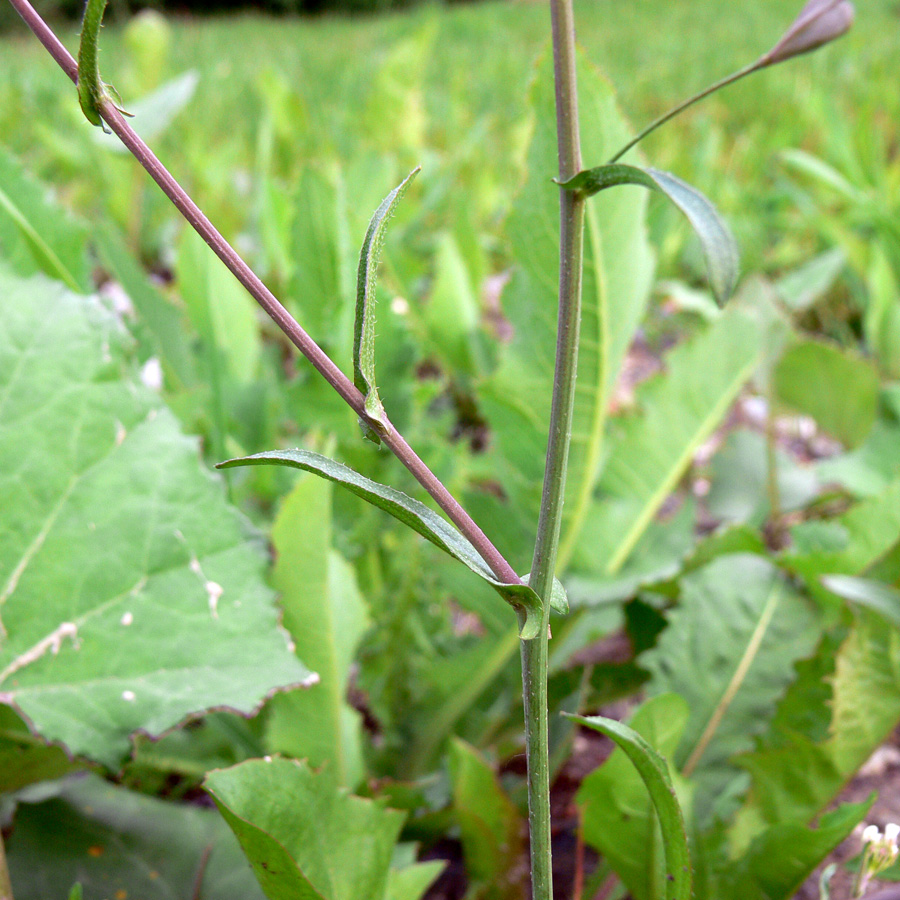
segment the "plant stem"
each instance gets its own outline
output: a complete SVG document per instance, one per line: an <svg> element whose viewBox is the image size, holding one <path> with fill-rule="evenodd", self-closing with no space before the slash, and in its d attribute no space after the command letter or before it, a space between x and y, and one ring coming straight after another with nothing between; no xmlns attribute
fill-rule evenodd
<svg viewBox="0 0 900 900"><path fill-rule="evenodd" d="M557 559L571 430L581 309L584 200L578 193L560 189L560 259L557 352L543 492L530 583L540 597L549 599ZM552 900L547 674L548 655L549 602L545 599L543 624L536 639L521 643L529 804L530 845L532 876L532 900ZM559 166L559 180L564 183L581 169L577 95L574 21L572 0L551 0Z"/></svg>
<svg viewBox="0 0 900 900"><path fill-rule="evenodd" d="M652 122L647 126L613 156L609 159L608 163L614 163L652 132L691 106L715 92L768 65L766 57L761 58L709 86L700 92L686 99Z"/></svg>
<svg viewBox="0 0 900 900"><path fill-rule="evenodd" d="M368 421L363 395L295 320L214 226L126 121L113 102L102 96L97 104L104 120L159 186L188 222L276 324L358 416ZM379 429L381 439L473 545L497 577L505 583L518 584L520 580L511 566L472 519L391 424L387 422L383 432ZM10 0L12 5L55 60L74 83L78 80L78 64L27 0Z"/></svg>
<svg viewBox="0 0 900 900"><path fill-rule="evenodd" d="M0 900L13 900L13 895L11 881L7 864L2 836L0 833Z"/></svg>

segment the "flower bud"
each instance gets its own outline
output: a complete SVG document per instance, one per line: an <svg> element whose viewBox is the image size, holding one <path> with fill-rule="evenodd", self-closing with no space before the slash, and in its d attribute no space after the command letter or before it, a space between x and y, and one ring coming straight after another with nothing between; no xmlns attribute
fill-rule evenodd
<svg viewBox="0 0 900 900"><path fill-rule="evenodd" d="M873 843L879 840L881 836L877 825L872 824L865 827L862 833L862 840L863 844Z"/></svg>
<svg viewBox="0 0 900 900"><path fill-rule="evenodd" d="M763 65L772 65L801 54L809 52L841 36L849 30L854 20L854 5L848 0L808 0L795 21L778 42L762 59Z"/></svg>

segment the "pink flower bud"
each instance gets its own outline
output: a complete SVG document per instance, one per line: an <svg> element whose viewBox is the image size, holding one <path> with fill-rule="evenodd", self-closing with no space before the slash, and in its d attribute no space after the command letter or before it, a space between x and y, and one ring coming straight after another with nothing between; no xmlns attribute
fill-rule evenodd
<svg viewBox="0 0 900 900"><path fill-rule="evenodd" d="M841 36L849 30L854 20L854 5L848 0L808 0L795 21L778 42L762 59L763 65L771 65L813 50Z"/></svg>

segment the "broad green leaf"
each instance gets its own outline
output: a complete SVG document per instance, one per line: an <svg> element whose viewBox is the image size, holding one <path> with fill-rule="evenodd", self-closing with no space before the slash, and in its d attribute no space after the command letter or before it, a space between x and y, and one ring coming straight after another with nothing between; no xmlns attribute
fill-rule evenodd
<svg viewBox="0 0 900 900"><path fill-rule="evenodd" d="M481 388L482 404L491 426L493 439L492 478L499 477L508 500L502 507L497 504L488 514L520 523L521 545L513 548L518 560L530 555L530 536L538 517L553 382L557 323L559 196L551 180L558 171L552 64L548 54L539 65L531 93L533 133L527 160L528 176L515 202L507 227L516 270L502 297L503 311L512 324L514 337L499 368ZM591 506L604 455L604 433L609 402L623 359L648 302L654 265L645 227L646 196L627 191L607 193L587 210L581 329L578 357L578 373L558 572L566 569ZM579 56L579 96L584 154L603 159L630 138L631 129L619 112L611 86L590 62Z"/></svg>
<svg viewBox="0 0 900 900"><path fill-rule="evenodd" d="M200 77L196 70L189 70L167 82L151 93L135 101L129 101L128 108L133 120L130 124L144 141L151 142L166 131L180 112L184 109L194 96ZM99 145L117 154L126 154L130 152L118 138L99 129L94 129L91 135Z"/></svg>
<svg viewBox="0 0 900 900"><path fill-rule="evenodd" d="M0 256L19 275L31 275L39 272L61 281L75 292L90 289L90 270L86 252L88 232L84 225L76 222L48 197L45 189L29 177L19 162L0 146Z"/></svg>
<svg viewBox="0 0 900 900"><path fill-rule="evenodd" d="M517 864L523 849L523 820L503 790L490 766L473 747L456 737L450 744L450 775L453 788L453 806L455 816L460 828L467 873L473 888L472 897L487 900L514 900L523 896L522 869Z"/></svg>
<svg viewBox="0 0 900 900"><path fill-rule="evenodd" d="M707 825L716 810L727 811L735 793L742 791L747 777L731 760L736 754L752 749L754 736L764 733L775 712L776 704L794 677L793 663L811 654L819 638L819 625L812 606L796 592L769 562L755 555L722 556L682 579L679 606L669 615L669 624L654 648L641 657L641 664L651 672L650 695L674 690L688 701L691 714L675 760L685 775L693 776L696 792L695 813L700 827Z"/></svg>
<svg viewBox="0 0 900 900"><path fill-rule="evenodd" d="M896 452L900 443L900 426L885 419L878 419L864 443L848 453L820 461L816 467L821 481L825 483L835 482L843 486L858 498L871 498L883 494L890 484L900 478L900 455Z"/></svg>
<svg viewBox="0 0 900 900"><path fill-rule="evenodd" d="M879 496L858 503L842 515L826 522L808 521L791 529L792 544L791 551L782 556L781 561L789 570L803 577L809 590L819 599L827 602L830 595L822 589L819 579L821 575L861 575L891 550L900 538L900 480L896 480Z"/></svg>
<svg viewBox="0 0 900 900"><path fill-rule="evenodd" d="M420 900L445 867L445 862L436 860L407 866L401 869L392 868L389 873L388 886L386 900Z"/></svg>
<svg viewBox="0 0 900 900"><path fill-rule="evenodd" d="M373 423L385 425L386 419L375 381L375 292L377 271L386 228L389 220L412 180L421 171L417 167L395 188L384 199L371 219L361 249L358 268L353 351L354 369L354 385L364 394L366 413ZM368 438L376 443L381 443L376 430L361 422Z"/></svg>
<svg viewBox="0 0 900 900"><path fill-rule="evenodd" d="M195 441L184 436L157 397L131 378L125 333L94 299L75 296L42 278L23 281L0 275L0 293L7 299L0 310L0 602L0 701L14 706L43 738L64 743L71 752L116 767L129 750L128 736L137 729L158 735L191 713L224 705L249 714L276 687L302 683L313 676L288 650L286 635L278 627L272 596L262 580L267 558L240 515L225 502L222 486L200 466Z"/></svg>
<svg viewBox="0 0 900 900"><path fill-rule="evenodd" d="M79 768L78 763L70 759L61 747L47 744L30 733L26 725L10 707L0 705L0 795L18 790L36 782L53 780Z"/></svg>
<svg viewBox="0 0 900 900"><path fill-rule="evenodd" d="M79 881L88 900L122 897L167 900L195 896L229 900L262 900L263 896L233 835L213 810L166 802L117 787L93 775L65 781L53 798L36 804L20 802L7 850L16 900L45 900L67 896L73 882Z"/></svg>
<svg viewBox="0 0 900 900"><path fill-rule="evenodd" d="M728 227L712 203L695 188L671 174L652 168L641 168L615 162L583 171L559 186L590 197L611 187L627 184L640 185L663 194L676 205L686 217L700 240L707 263L711 286L720 304L725 302L732 294L737 281L739 257L736 243Z"/></svg>
<svg viewBox="0 0 900 900"><path fill-rule="evenodd" d="M240 842L269 900L381 900L387 896L392 853L404 819L404 813L383 808L379 803L349 795L343 790L336 790L328 775L314 773L307 764L277 757L250 761L229 769L211 772L204 784Z"/></svg>
<svg viewBox="0 0 900 900"><path fill-rule="evenodd" d="M347 682L356 649L370 622L351 567L332 548L331 513L331 483L308 476L300 479L282 504L273 527L272 540L277 555L272 584L278 592L283 613L283 623L293 638L296 655L319 674L320 682L313 688L276 695L270 702L265 743L272 751L306 759L316 769L327 763L327 772L342 786L354 788L363 776L360 715L346 703Z"/></svg>
<svg viewBox="0 0 900 900"><path fill-rule="evenodd" d="M856 804L846 804L822 816L815 830L797 822L783 822L772 826L756 838L744 856L729 863L724 870L716 900L787 900L795 896L800 887L827 855L846 839L866 815L874 800L874 796L867 801Z"/></svg>
<svg viewBox="0 0 900 900"><path fill-rule="evenodd" d="M698 450L716 428L759 363L763 348L763 329L758 319L734 307L726 311L706 330L677 347L665 359L665 373L647 380L637 394L638 411L615 421L609 440L609 454L600 481L597 504L590 510L590 527L584 530L593 543L584 546L583 555L592 554L600 571L615 574L624 564L667 497L674 490Z"/></svg>
<svg viewBox="0 0 900 900"><path fill-rule="evenodd" d="M868 579L840 575L822 576L822 584L829 590L856 605L866 607L881 615L895 626L900 627L900 591L883 583Z"/></svg>
<svg viewBox="0 0 900 900"><path fill-rule="evenodd" d="M870 433L875 422L878 401L879 379L872 364L861 357L829 344L806 339L791 346L780 359L773 373L773 385L777 398L783 403L815 419L822 429L840 440L850 448L862 443Z"/></svg>
<svg viewBox="0 0 900 900"><path fill-rule="evenodd" d="M572 716L573 720L608 736L618 747L603 765L585 778L577 795L585 841L600 851L637 900L665 897L670 899L691 897L691 868L685 827L666 759L674 753L688 718L688 709L683 699L675 695L661 695L646 702L635 712L629 727L608 718Z"/></svg>
<svg viewBox="0 0 900 900"><path fill-rule="evenodd" d="M449 523L422 503L393 488L374 482L342 464L316 453L299 449L266 452L217 464L220 469L249 465L282 465L309 471L341 485L368 502L384 510L468 567L472 571L491 584L519 612L521 639L530 639L535 636L539 627L542 604L538 595L525 584L507 585L498 581L472 544ZM562 604L562 587L554 585L554 592L559 597L554 601L557 606Z"/></svg>

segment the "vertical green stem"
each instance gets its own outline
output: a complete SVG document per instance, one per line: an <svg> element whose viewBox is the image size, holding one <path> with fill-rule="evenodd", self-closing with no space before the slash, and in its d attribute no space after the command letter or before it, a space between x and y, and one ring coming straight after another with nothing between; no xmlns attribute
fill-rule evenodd
<svg viewBox="0 0 900 900"><path fill-rule="evenodd" d="M547 688L549 601L558 550L571 430L580 319L583 243L584 199L578 193L560 190L560 211L561 215L559 301L556 367L542 500L530 584L544 600L544 622L536 639L521 644L528 779L529 815L533 900L552 900ZM570 179L581 169L577 99L574 22L572 0L551 0L560 182Z"/></svg>
<svg viewBox="0 0 900 900"><path fill-rule="evenodd" d="M13 900L13 896L11 882L5 855L5 850L2 838L0 834L0 900Z"/></svg>

